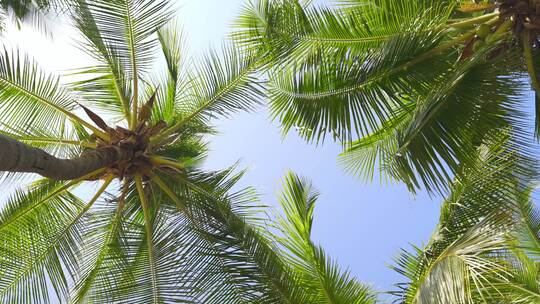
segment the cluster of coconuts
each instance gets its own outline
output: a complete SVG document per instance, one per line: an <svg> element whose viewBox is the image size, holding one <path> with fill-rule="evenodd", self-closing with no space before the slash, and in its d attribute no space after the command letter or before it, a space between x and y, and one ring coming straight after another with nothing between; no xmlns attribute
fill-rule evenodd
<svg viewBox="0 0 540 304"><path fill-rule="evenodd" d="M505 0L503 1L498 1L498 7L501 18L505 19L510 18L514 21L514 30L516 33L520 33L526 30L530 31L534 36L540 35L540 0Z"/></svg>

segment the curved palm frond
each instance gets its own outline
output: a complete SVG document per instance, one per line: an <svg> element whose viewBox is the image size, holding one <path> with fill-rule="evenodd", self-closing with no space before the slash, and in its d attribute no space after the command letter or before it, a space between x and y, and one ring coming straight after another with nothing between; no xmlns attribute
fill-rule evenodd
<svg viewBox="0 0 540 304"><path fill-rule="evenodd" d="M318 55L333 53L338 53L342 54L351 53L362 58L372 50L391 40L410 32L423 30L417 26L419 20L431 24L432 28L445 23L453 9L453 5L446 1L377 1L364 2L349 12L340 11L322 7L315 8L299 1L259 0L248 3L236 23L237 30L233 33L233 37L245 47L264 49L285 62L303 62L307 59L317 60Z"/></svg>
<svg viewBox="0 0 540 304"><path fill-rule="evenodd" d="M409 282L397 285L403 290L393 293L401 298L400 303L459 303L496 302L502 297L508 296L513 269L501 254L509 248L508 241L517 224L516 220L524 189L521 181L515 178L512 173L516 168L516 164L520 159L519 155L506 147L505 142L509 140L507 135L502 133L498 139L481 146L475 154L476 164L467 168L454 180L451 193L442 205L439 223L428 245L424 248L415 248L413 252L403 251L396 260L397 265L394 269L408 278Z"/></svg>
<svg viewBox="0 0 540 304"><path fill-rule="evenodd" d="M277 236L277 240L285 249L285 257L287 264L291 265L298 274L299 280L310 295L309 303L326 303L330 304L339 303L353 303L360 304L375 303L375 298L370 289L354 279L348 271L342 272L337 264L329 258L322 247L315 245L311 238L315 205L318 195L312 188L308 181L301 178L290 172L284 180L284 189L279 201L285 215L280 217L275 227L282 232L284 236Z"/></svg>
<svg viewBox="0 0 540 304"><path fill-rule="evenodd" d="M324 57L318 65L305 65L277 74L271 74L273 81L270 85L271 108L273 116L280 119L285 132L296 126L303 129L302 136L311 141L322 141L329 133L341 141L346 141L355 136L365 136L377 129L381 122L391 119L401 109L418 95L426 92L433 83L438 81L441 73L449 68L448 60L433 60L408 68L404 68L410 60L424 54L438 43L440 37L436 32L426 34L414 34L394 40L388 41L383 49L371 54L365 60L360 61L353 57L336 60Z"/></svg>
<svg viewBox="0 0 540 304"><path fill-rule="evenodd" d="M508 72L508 67L516 63L510 53L500 57L500 61L484 59L494 50L486 49L452 71L448 71L441 81L422 94L414 95L410 106L402 108L393 119L378 121L379 125L374 132L355 142L342 154L341 161L350 171L372 177L376 164L391 179L404 180L412 191L423 185L429 190L445 191L449 180L458 172L460 167L470 165L474 160L470 158L473 150L493 133L510 127L514 136L513 144L517 145L524 155L529 156L531 144L527 139L527 132L522 128L525 123L525 114L517 109L520 84L514 73Z"/></svg>
<svg viewBox="0 0 540 304"><path fill-rule="evenodd" d="M81 220L110 183L110 178L94 198L85 205L76 197L68 191L59 192L61 184L48 182L39 183L28 193L19 192L11 199L3 210L0 228L2 239L2 281L0 291L0 298L3 303L14 303L35 302L50 303L50 294L46 286L51 285L57 297L62 298L68 294L68 282L77 269L78 256L81 254L79 240L84 230Z"/></svg>
<svg viewBox="0 0 540 304"><path fill-rule="evenodd" d="M252 192L244 190L237 192L230 193L230 189L242 175L230 176L231 172L225 171L220 173L208 174L200 173L191 176L190 181L182 178L184 189L168 184L179 200L188 204L191 226L203 241L205 248L203 253L207 258L206 264L202 279L198 285L213 287L212 289L202 289L199 294L200 300L205 303L267 303L307 303L305 292L294 279L294 276L275 251L274 245L260 233L259 228L250 224L252 204L254 198ZM175 207L178 204L169 198L170 204Z"/></svg>
<svg viewBox="0 0 540 304"><path fill-rule="evenodd" d="M154 53L158 50L159 44L156 32L172 18L171 3L167 0L154 1L140 0L118 0L112 1L90 0L81 0L76 3L74 17L76 26L88 41L83 48L92 56L102 63L101 66L89 68L81 71L82 74L88 74L92 75L98 73L99 77L92 77L88 80L77 84L78 89L92 97L96 94L101 97L92 100L114 109L125 116L130 123L136 120L138 108L140 78L145 77L154 63Z"/></svg>
<svg viewBox="0 0 540 304"><path fill-rule="evenodd" d="M189 83L187 75L189 66L187 65L188 53L185 41L185 35L177 21L173 21L158 31L159 40L166 64L167 70L164 76L155 83L160 83L156 106L154 107L153 120L157 121L162 120L170 125L174 124L177 117L177 100L182 93L188 89Z"/></svg>
<svg viewBox="0 0 540 304"><path fill-rule="evenodd" d="M23 129L30 127L42 129L51 128L60 129L67 119L80 123L89 128L98 131L95 127L86 122L73 113L76 103L70 95L68 90L61 85L58 78L50 75L41 70L34 61L27 56L23 56L17 51L9 52L6 48L0 57L0 83L1 95L0 110L2 123L12 128Z"/></svg>
<svg viewBox="0 0 540 304"><path fill-rule="evenodd" d="M396 176L406 181L411 190L423 183L429 191L433 189L441 190L446 187L445 183L463 167L472 166L475 160L470 157L479 144L506 128L512 128L512 139L510 145L515 145L524 156L529 156L530 146L527 142L527 132L521 128L525 120L523 112L517 111L519 83L515 81L514 73L504 74L513 61L493 61L485 62L482 58L487 54L480 52L476 57L478 61L472 59L469 63L464 64L448 77L441 86L435 86L425 98L421 100L412 115L411 122L402 130L398 130L396 135L397 143L393 161L382 165L397 171ZM530 164L517 164L527 171ZM517 174L528 174L516 170ZM533 174L535 170L531 170L529 174ZM421 180L419 184L416 175Z"/></svg>
<svg viewBox="0 0 540 304"><path fill-rule="evenodd" d="M230 45L223 45L220 53L212 51L200 60L187 76L186 90L176 97L177 110L175 123L158 136L155 142L165 139L169 136L174 134L193 121L200 121L204 124L210 119L231 114L240 110L251 110L262 101L262 87L260 82L255 78L255 74L260 66L260 54L242 54Z"/></svg>

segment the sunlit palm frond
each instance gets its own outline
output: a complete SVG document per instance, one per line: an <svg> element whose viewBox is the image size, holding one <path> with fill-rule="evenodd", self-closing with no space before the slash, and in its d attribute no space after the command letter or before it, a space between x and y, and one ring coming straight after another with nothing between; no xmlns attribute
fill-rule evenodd
<svg viewBox="0 0 540 304"><path fill-rule="evenodd" d="M381 180L393 181L396 178L387 173L390 173L377 166L387 163L394 157L397 150L397 142L396 133L410 122L415 104L414 102L408 106L404 106L402 111L396 110L395 116L389 120L382 123L379 128L370 134L362 138L349 143L347 148L340 156L338 160L339 164L348 172L356 176L364 178L367 181L371 181L376 172L381 174Z"/></svg>
<svg viewBox="0 0 540 304"><path fill-rule="evenodd" d="M73 72L71 76L79 76L84 77L84 80L80 80L69 84L72 91L80 98L81 102L87 106L99 109L112 116L114 120L119 120L125 117L126 113L129 113L129 97L131 93L128 80L121 68L114 63L110 63L114 67L104 66L95 66L79 70Z"/></svg>
<svg viewBox="0 0 540 304"><path fill-rule="evenodd" d="M460 166L470 166L475 161L470 157L473 150L483 141L490 140L490 136L506 128L512 128L513 141L516 145L515 149L528 156L530 152L526 132L521 128L524 121L523 113L517 110L519 83L515 82L515 74L505 72L512 63L484 62L480 58L480 62L473 60L468 64L463 64L447 79L446 84L435 88L419 105L416 109L411 122L406 129L397 133L398 147L394 159L398 176L415 184L419 184L416 180L416 175L428 189L444 188L450 177L458 171Z"/></svg>
<svg viewBox="0 0 540 304"><path fill-rule="evenodd" d="M515 152L509 151L504 142L509 140L507 135L502 134L501 138L480 147L475 155L476 163L465 169L453 183L451 192L441 208L440 221L428 245L424 248L417 248L414 253L404 252L398 257L396 270L408 278L408 283L398 285L403 290L397 294L403 303L430 303L437 298L438 303L474 303L499 297L499 284L506 281L511 271L507 263L498 253L509 247L507 241L516 225L515 221L522 189L519 180L514 177L513 173L520 158Z"/></svg>
<svg viewBox="0 0 540 304"><path fill-rule="evenodd" d="M278 236L277 240L284 247L287 264L291 265L297 273L302 286L307 289L310 297L308 303L353 303L360 304L375 303L375 298L369 288L355 280L348 271L341 271L337 263L329 258L321 246L315 245L311 238L315 205L318 195L311 187L310 183L291 173L284 179L284 189L279 201L284 211L284 216L280 216L275 228L282 231L283 236Z"/></svg>
<svg viewBox="0 0 540 304"><path fill-rule="evenodd" d="M50 296L54 295L60 299L64 298L68 292L68 283L78 267L78 258L81 253L79 241L85 230L83 219L87 218L86 213L97 199L96 197L86 204L69 192L61 190L64 185L60 183L46 181L37 184L27 193L19 192L14 195L3 210L0 228L2 239L1 280L0 297L3 303L18 303L31 302L50 303ZM51 286L54 292L50 293L44 286Z"/></svg>
<svg viewBox="0 0 540 304"><path fill-rule="evenodd" d="M195 121L200 121L206 123L213 118L222 117L241 110L251 110L262 101L262 85L256 78L256 73L260 65L260 54L243 54L229 45L223 45L221 52L213 51L201 59L187 77L187 90L177 97L176 101L177 107L176 123L168 128L159 137L160 141L180 130L186 125Z"/></svg>
<svg viewBox="0 0 540 304"><path fill-rule="evenodd" d="M74 19L78 28L87 40L86 48L89 54L95 57L104 65L97 71L104 76L100 81L92 81L86 85L92 87L105 87L113 95L103 102L110 103L114 102L121 112L132 120L136 119L136 112L141 104L138 103L139 93L139 79L144 77L154 64L154 55L160 45L156 32L172 18L171 3L167 0L154 1L140 0L119 0L111 1L91 0L87 1L79 0L76 6ZM86 72L95 73L92 69ZM132 96L128 95L131 90Z"/></svg>
<svg viewBox="0 0 540 304"><path fill-rule="evenodd" d="M403 268L398 271L403 274L411 274L409 278L412 282L408 284L402 297L404 303L476 303L477 299L484 302L491 296L485 291L494 284L488 280L488 276L498 276L502 277L506 274L504 266L489 258L489 253L504 248L504 240L502 236L505 230L498 230L502 227L500 221L495 221L483 227L481 226L487 223L481 223L464 234L437 256L432 256L429 251L419 251L415 254L402 254L396 263ZM419 264L413 260L420 260L423 262ZM421 265L419 269L414 267Z"/></svg>
<svg viewBox="0 0 540 304"><path fill-rule="evenodd" d="M319 141L329 134L341 141L346 141L357 135L364 136L378 129L381 122L388 120L395 116L395 112L414 99L417 95L427 91L431 85L439 80L441 73L448 69L449 65L448 59L433 60L405 69L405 65L413 58L420 56L436 45L440 37L435 33L403 36L389 41L377 52L372 53L365 60L359 61L354 58L323 58L318 65L305 65L271 74L270 94L272 114L281 121L285 133L295 126L304 129L300 134L308 140Z"/></svg>
<svg viewBox="0 0 540 304"><path fill-rule="evenodd" d="M80 257L79 267L70 290L70 303L96 303L103 302L112 303L118 298L114 291L122 288L130 283L130 270L126 253L131 242L129 236L140 229L133 222L134 206L126 206L127 197L117 197L113 200L108 200L101 204L97 204L92 211L92 215L86 223L87 228L82 238L82 250L85 254Z"/></svg>
<svg viewBox="0 0 540 304"><path fill-rule="evenodd" d="M170 206L161 204L160 200L156 200L155 192L146 183L140 188L134 182L132 192L126 203L137 206L130 215L132 226L126 227L123 239L124 245L118 248L115 244L113 248L121 249L122 255L117 255L115 259L128 262L124 266L110 269L110 273L103 272L103 274L118 279L112 286L101 285L98 280L96 285L101 287L94 291L95 296L103 300L107 299L99 296L100 290L113 295L107 300L116 303L134 302L149 303L192 303L194 291L193 278L199 271L196 267L204 267L198 262L200 256L196 249L197 240L189 230L185 217ZM139 190L143 189L145 195L142 199Z"/></svg>
<svg viewBox="0 0 540 304"><path fill-rule="evenodd" d="M160 83L158 96L154 114L155 120L162 120L170 124L174 123L177 117L177 104L178 98L188 87L188 79L187 74L188 66L187 61L188 57L188 53L185 41L185 36L178 22L173 21L158 31L159 40L166 64L166 72L162 80L156 83Z"/></svg>
<svg viewBox="0 0 540 304"><path fill-rule="evenodd" d="M469 166L474 160L470 158L475 153L469 153L495 132L512 127L513 143L525 155L529 155L531 146L522 128L524 124L524 113L519 111L517 105L520 85L508 67L517 63L509 53L498 60L485 61L485 56L492 50L488 49L466 62L461 63L455 70L449 70L439 84L435 84L426 93L413 96L414 100L414 110L402 109L400 114L393 119L382 122L377 131L356 142L343 154L341 161L351 170L371 176L368 170L374 168L378 164L382 172L390 177L405 181L412 190L422 186L440 191L447 188L448 182L459 170L463 166ZM358 162L369 159L368 166Z"/></svg>
<svg viewBox="0 0 540 304"><path fill-rule="evenodd" d="M210 118L229 115L227 114L246 109L252 109L261 102L262 91L259 82L254 74L257 70L260 58L255 54L242 55L231 45L222 45L222 51L212 51L203 57L196 66L196 70L190 75L190 89L187 93L184 100L180 100L180 113L182 113L186 121L196 118L200 116Z"/></svg>
<svg viewBox="0 0 540 304"><path fill-rule="evenodd" d="M192 213L195 223L193 227L210 246L210 250L206 253L213 258L208 265L210 268L206 275L217 286L216 293L208 294L203 293L204 303L219 303L224 300L221 294L227 294L227 303L308 303L305 292L294 278L293 274L276 253L274 245L259 232L259 228L251 226L248 222L252 222L246 208L246 204L253 200L253 195L250 191L230 192L230 188L236 183L240 175L236 176L226 172L215 174L204 174L197 176L193 176L194 181L185 185L197 195L188 201L193 205Z"/></svg>
<svg viewBox="0 0 540 304"><path fill-rule="evenodd" d="M518 245L522 251L536 260L540 259L540 211L532 199L533 188L531 188L529 192L524 192L519 202L520 224L516 232L516 237L518 240Z"/></svg>
<svg viewBox="0 0 540 304"><path fill-rule="evenodd" d="M431 23L431 28L435 28L439 25L444 24L452 9L452 4L421 1L398 2L394 1L380 1L365 3L353 11L342 11L326 8L316 8L293 1L284 1L262 0L252 2L246 6L236 23L237 31L233 33L233 37L247 48L260 48L265 49L282 61L289 62L293 61L302 62L309 58L317 60L317 54L328 54L336 52L341 54L352 53L356 56L364 57L370 51L390 40L405 33L415 31L423 31L418 26L417 20L427 23Z"/></svg>
<svg viewBox="0 0 540 304"><path fill-rule="evenodd" d="M82 267L72 293L74 303L96 302L119 303L133 302L156 303L310 303L301 301L304 292L293 279L287 267L275 253L272 244L258 232L258 228L247 223L254 223L253 202L255 197L252 191L230 192L240 177L225 171L210 174L199 172L170 176L159 174L148 180L140 180L138 189L133 182L128 183L125 201L118 197L114 205L104 204L92 213L83 241L84 255L80 263Z"/></svg>
<svg viewBox="0 0 540 304"><path fill-rule="evenodd" d="M73 98L69 95L69 91L60 84L58 77L51 76L38 67L36 63L29 57L22 54L18 51L12 51L4 50L0 56L0 118L3 124L8 125L13 128L24 129L28 127L41 128L39 129L52 128L60 129L66 118L70 118L71 114L76 105Z"/></svg>

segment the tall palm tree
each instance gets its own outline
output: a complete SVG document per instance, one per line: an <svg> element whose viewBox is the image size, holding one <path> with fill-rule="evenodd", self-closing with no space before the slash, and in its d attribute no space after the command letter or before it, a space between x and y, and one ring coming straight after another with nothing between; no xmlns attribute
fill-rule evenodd
<svg viewBox="0 0 540 304"><path fill-rule="evenodd" d="M181 33L173 20L172 4L166 0L80 0L73 8L73 23L85 39L80 46L98 62L77 72L77 82L64 85L60 79L41 70L32 59L16 50L5 50L0 56L0 169L8 183L25 178L31 172L45 177L13 193L0 213L0 303L47 303L56 300L78 303L310 303L310 292L301 286L294 269L285 263L272 242L263 235L249 211L255 196L250 189L231 191L241 174L232 174L233 169L216 172L201 172L199 165L206 152L205 136L212 133L210 118L252 108L260 101L260 86L254 77L258 56L240 56L232 47L224 46L221 54L212 52L192 65L186 60ZM76 196L81 185L94 188L90 195ZM369 303L370 295L361 293L361 303ZM162 66L153 61L158 55L166 63Z"/></svg>
<svg viewBox="0 0 540 304"><path fill-rule="evenodd" d="M334 7L318 7L297 1L273 0L253 0L237 20L237 31L232 35L249 51L256 49L266 52L272 114L282 122L285 133L295 127L309 142L322 142L329 136L343 143L346 149L340 160L349 171L371 180L379 168L384 179L404 181L413 192L423 186L432 191L449 191L449 182L463 167L473 165L475 149L498 131L511 127L515 138L508 143L528 157L530 137L524 117L528 83L537 91L536 112L540 113L538 62L540 6L537 0L466 1L462 0L339 0ZM531 173L519 172L521 176Z"/></svg>

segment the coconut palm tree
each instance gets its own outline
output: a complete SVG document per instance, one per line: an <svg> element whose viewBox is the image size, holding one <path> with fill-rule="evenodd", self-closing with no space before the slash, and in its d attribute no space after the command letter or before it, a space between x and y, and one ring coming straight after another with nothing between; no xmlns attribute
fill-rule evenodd
<svg viewBox="0 0 540 304"><path fill-rule="evenodd" d="M530 82L536 92L540 92L537 62L540 12L539 2L534 0L467 1L457 0L348 0L338 1L334 7L318 7L297 1L271 0L256 0L247 5L236 23L237 31L232 35L249 51L256 49L266 51L272 114L282 122L285 133L294 128L309 142L323 142L328 136L342 143L346 149L340 160L347 170L371 180L378 169L383 179L404 181L413 192L424 185L430 191L449 191L449 182L463 167L473 165L474 150L491 137L493 133L511 126L514 140L508 143L528 154L530 138L524 115L527 107L527 90ZM537 110L540 103L540 98L536 97Z"/></svg>
<svg viewBox="0 0 540 304"><path fill-rule="evenodd" d="M80 47L93 57L96 63L76 71L76 78L62 79L44 72L30 57L15 50L4 50L0 56L0 169L6 182L24 181L31 172L45 177L30 183L11 195L0 214L0 303L48 303L52 301L83 303L311 303L309 289L303 288L293 268L286 264L272 242L261 233L252 214L254 195L250 189L231 191L240 176L231 169L218 172L203 172L199 166L206 152L205 137L213 132L209 119L252 108L260 101L260 86L254 77L258 56L241 56L232 47L224 46L221 53L213 52L192 64L186 60L181 33L174 22L172 6L168 0L89 0L77 2L72 8L73 23L84 38ZM357 295L361 304L372 300L363 286ZM163 59L163 66L154 62L155 56ZM347 282L345 277L339 277L340 282Z"/></svg>
<svg viewBox="0 0 540 304"><path fill-rule="evenodd" d="M440 220L428 244L422 247L414 247L410 250L402 250L396 259L394 269L406 278L405 282L397 284L398 290L390 293L396 296L395 303L434 303L538 303L540 299L540 281L538 277L539 239L540 235L538 213L532 199L532 188L522 187L509 172L515 168L516 155L506 149L503 141L508 139L507 133L499 138L504 140L480 146L475 155L476 167L467 169L451 186L451 192L441 206Z"/></svg>

